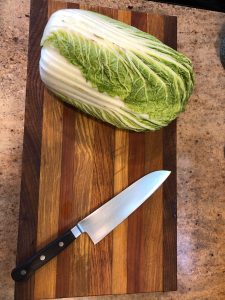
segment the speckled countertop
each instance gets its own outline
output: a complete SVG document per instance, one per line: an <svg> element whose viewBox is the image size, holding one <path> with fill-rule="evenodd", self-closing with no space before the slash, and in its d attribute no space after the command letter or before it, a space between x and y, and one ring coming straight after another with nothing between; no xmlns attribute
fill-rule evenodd
<svg viewBox="0 0 225 300"><path fill-rule="evenodd" d="M133 299L208 299L212 300L225 299L225 162L224 155L225 133L225 72L219 60L219 36L225 23L225 14L143 1L97 0L84 2L106 6L126 8L130 5L135 10L154 12L178 16L178 49L184 53L192 59L196 75L196 86L186 111L179 117L177 137L178 183L178 292L125 296L99 297L91 299L116 299L120 300ZM29 13L29 1L0 0L0 131L0 300L13 300L14 284L10 277L10 270L15 264L19 203L24 112Z"/></svg>

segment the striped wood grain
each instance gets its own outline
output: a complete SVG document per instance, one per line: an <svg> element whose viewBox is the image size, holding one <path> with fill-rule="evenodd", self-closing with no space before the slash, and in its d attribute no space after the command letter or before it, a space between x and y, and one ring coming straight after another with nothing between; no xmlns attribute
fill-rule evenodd
<svg viewBox="0 0 225 300"><path fill-rule="evenodd" d="M166 184L161 188L143 205L108 236L94 247L88 236L83 235L56 258L37 272L27 283L16 284L16 299L26 300L80 296L133 293L172 290L176 289L176 121L165 129L155 132L137 133L120 130L82 114L70 106L59 101L41 85L43 92L38 98L43 101L43 105L30 111L30 116L38 110L42 127L42 146L37 152L40 165L40 179L35 182L34 187L40 193L32 198L34 220L26 220L27 224L35 227L29 236L25 251L18 244L18 262L29 252L33 252L30 241L35 241L36 249L38 249L57 235L68 229L90 212L145 174L157 169L168 168L174 172ZM49 15L60 8L77 8L93 10L137 27L154 35L171 46L176 47L176 18L166 16L82 5L49 1ZM21 198L20 222L27 210L24 210L24 202ZM39 47L30 45L32 54L40 51ZM28 96L32 84L28 82ZM20 225L19 236L24 233ZM24 127L29 126L30 118L28 120ZM23 182L28 179L23 173ZM25 151L24 156L32 155ZM40 135L40 125L37 129Z"/></svg>

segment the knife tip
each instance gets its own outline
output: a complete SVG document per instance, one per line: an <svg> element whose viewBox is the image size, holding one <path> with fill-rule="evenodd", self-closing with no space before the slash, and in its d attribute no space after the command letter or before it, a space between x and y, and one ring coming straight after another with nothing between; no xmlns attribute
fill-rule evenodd
<svg viewBox="0 0 225 300"><path fill-rule="evenodd" d="M162 171L162 175L164 179L163 181L164 181L168 178L171 173L171 171L169 170L160 170Z"/></svg>

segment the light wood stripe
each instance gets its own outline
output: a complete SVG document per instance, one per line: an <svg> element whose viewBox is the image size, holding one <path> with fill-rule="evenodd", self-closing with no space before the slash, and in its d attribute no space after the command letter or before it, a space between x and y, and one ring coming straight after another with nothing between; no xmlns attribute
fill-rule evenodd
<svg viewBox="0 0 225 300"><path fill-rule="evenodd" d="M112 294L121 294L126 293L127 289L127 241L128 223L127 219L113 231L113 246L112 269ZM128 163L129 141L129 133L128 131L116 129L115 132L115 150L114 173L114 193L117 194L121 191L128 186ZM126 12L119 10L118 13L118 20L119 20L128 24L131 24L131 12L126 10ZM117 279L120 278L120 280Z"/></svg>
<svg viewBox="0 0 225 300"><path fill-rule="evenodd" d="M51 96L45 88L44 95L43 129L42 136L41 170L40 177L39 202L38 213L37 248L39 248L45 245L53 239L57 237L58 231L58 220L59 206L60 184L61 164L62 144L62 120L63 104L55 99L52 95ZM55 297L55 296L57 257L40 269L35 272L35 276L34 299L39 299L43 297ZM48 281L48 285L44 284Z"/></svg>
<svg viewBox="0 0 225 300"><path fill-rule="evenodd" d="M146 27L146 31L154 36L163 42L164 40L165 35L164 34L164 22L165 16L156 14L152 15L151 14L147 14L147 20Z"/></svg>
<svg viewBox="0 0 225 300"><path fill-rule="evenodd" d="M126 293L127 289L127 239L128 223L127 219L113 231L113 246L112 284L112 290L113 294L117 294ZM127 131L117 129L115 132L115 150L114 173L114 193L117 194L121 191L128 186L128 155L129 135ZM117 279L120 278L120 280Z"/></svg>
<svg viewBox="0 0 225 300"><path fill-rule="evenodd" d="M58 233L58 223L59 212L60 190L61 163L62 147L62 125L63 105L60 101L56 101L54 96L48 92L45 87L44 93L43 114L42 145L39 197L38 218L37 247L43 246L48 242L57 237ZM44 296L51 297L56 297L56 284L57 258L55 258L42 268L35 273L34 299L39 299ZM61 8L65 8L68 5L61 3L57 3L54 1L49 1L48 6L48 18L55 11ZM47 286L44 284L47 280L49 283Z"/></svg>

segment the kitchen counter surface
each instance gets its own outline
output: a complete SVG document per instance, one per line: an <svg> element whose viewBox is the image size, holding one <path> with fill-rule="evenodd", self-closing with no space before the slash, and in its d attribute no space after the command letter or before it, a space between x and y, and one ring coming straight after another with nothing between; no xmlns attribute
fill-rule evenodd
<svg viewBox="0 0 225 300"><path fill-rule="evenodd" d="M174 292L123 296L109 296L81 299L115 299L122 300L129 299L133 300L144 299L208 299L212 300L225 299L225 197L224 189L225 183L224 143L225 139L225 72L219 60L219 38L225 26L225 14L143 1L96 0L81 2L96 5L107 6L124 9L128 9L174 15L178 16L178 49L187 55L193 62L196 75L196 87L185 112L179 117L178 124L177 141L178 153L177 157L178 171L178 291ZM10 271L15 264L18 222L21 163L24 117L27 52L29 13L29 1L0 0L0 79L0 176L0 299L13 300L14 284L10 277Z"/></svg>

